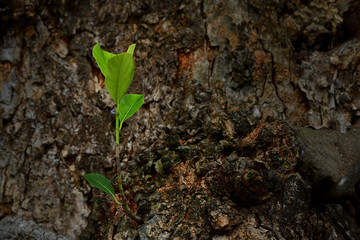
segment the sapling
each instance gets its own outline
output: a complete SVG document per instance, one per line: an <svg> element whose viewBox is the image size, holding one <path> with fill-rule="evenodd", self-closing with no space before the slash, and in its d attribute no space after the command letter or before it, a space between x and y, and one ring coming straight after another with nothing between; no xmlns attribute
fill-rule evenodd
<svg viewBox="0 0 360 240"><path fill-rule="evenodd" d="M126 53L115 54L102 50L99 44L96 44L93 49L93 55L102 73L105 77L105 85L110 95L116 103L116 124L115 122L116 130L116 161L118 180L119 191L121 196L122 203L116 198L115 191L110 181L103 175L96 173L84 174L85 179L93 186L103 191L111 196L117 204L122 206L124 210L130 218L140 222L141 218L133 214L127 204L122 184L120 162L120 153L119 134L124 122L134 114L144 103L144 96L136 94L125 94L134 77L134 68L133 53L135 49L135 44L130 45Z"/></svg>

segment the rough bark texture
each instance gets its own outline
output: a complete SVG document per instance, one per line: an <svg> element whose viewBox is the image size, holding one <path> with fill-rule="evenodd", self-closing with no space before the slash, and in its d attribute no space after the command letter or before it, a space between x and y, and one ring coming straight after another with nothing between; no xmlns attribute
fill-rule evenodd
<svg viewBox="0 0 360 240"><path fill-rule="evenodd" d="M356 0L301 0L237 1L233 0L173 1L104 1L98 0L50 1L20 0L1 3L0 80L0 233L0 239L336 239L356 239L360 233L355 218L360 205L354 187L356 176L346 194L334 195L335 186L352 166L357 166L360 137L352 127L360 115L360 3ZM128 92L145 94L145 103L138 113L126 122L121 133L123 175L125 192L131 209L145 220L139 225L125 217L123 210L114 204L110 198L88 185L82 175L91 172L103 173L116 184L115 150L115 117L114 104L104 86L104 79L91 54L92 47L98 42L106 50L116 53L123 52L133 42L137 43L135 54L135 78Z"/></svg>

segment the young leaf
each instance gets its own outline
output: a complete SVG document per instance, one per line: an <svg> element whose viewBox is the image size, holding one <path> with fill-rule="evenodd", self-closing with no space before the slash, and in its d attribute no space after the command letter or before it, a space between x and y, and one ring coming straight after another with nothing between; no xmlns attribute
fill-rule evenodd
<svg viewBox="0 0 360 240"><path fill-rule="evenodd" d="M134 62L131 54L127 53L121 53L109 59L106 66L105 84L111 96L114 100L118 106L122 97L125 93L133 79L134 73Z"/></svg>
<svg viewBox="0 0 360 240"><path fill-rule="evenodd" d="M114 198L115 202L119 202L118 201L116 198L114 189L109 180L104 176L100 174L96 173L88 173L90 174L85 174L84 177L91 185L103 191L108 194Z"/></svg>
<svg viewBox="0 0 360 240"><path fill-rule="evenodd" d="M115 56L115 54L102 50L99 44L96 44L93 48L93 56L95 59L100 68L101 71L106 78L106 66L109 59Z"/></svg>
<svg viewBox="0 0 360 240"><path fill-rule="evenodd" d="M129 52L132 56L135 49L136 44L131 44L128 49L127 52L128 54Z"/></svg>
<svg viewBox="0 0 360 240"><path fill-rule="evenodd" d="M144 101L144 97L143 95L133 94L126 94L126 95L122 97L119 107L119 111L118 111L120 119L120 122L124 122L129 118L143 105Z"/></svg>

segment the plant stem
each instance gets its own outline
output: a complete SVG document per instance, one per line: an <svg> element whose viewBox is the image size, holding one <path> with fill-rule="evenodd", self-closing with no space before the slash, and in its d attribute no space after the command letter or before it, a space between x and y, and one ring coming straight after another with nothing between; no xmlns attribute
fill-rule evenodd
<svg viewBox="0 0 360 240"><path fill-rule="evenodd" d="M135 216L132 212L127 203L127 200L125 196L124 191L122 184L122 180L120 162L120 145L117 141L116 148L116 163L117 167L118 183L120 193L122 202L122 204L121 204L124 210L129 217L139 223L143 222L142 221L142 220L139 216ZM119 131L120 131L122 124L123 123L121 123ZM118 201L117 203L120 205L120 204Z"/></svg>
<svg viewBox="0 0 360 240"><path fill-rule="evenodd" d="M119 127L119 109L117 106L116 115L116 142L118 146L119 144L119 134L121 127Z"/></svg>

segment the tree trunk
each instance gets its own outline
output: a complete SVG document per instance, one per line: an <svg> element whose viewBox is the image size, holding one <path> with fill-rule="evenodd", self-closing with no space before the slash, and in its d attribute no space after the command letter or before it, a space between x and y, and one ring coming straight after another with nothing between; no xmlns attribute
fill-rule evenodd
<svg viewBox="0 0 360 240"><path fill-rule="evenodd" d="M360 236L359 217L360 170L358 156L360 137L356 123L360 114L360 3L356 0L332 1L321 0L309 1L208 0L200 1L100 1L5 1L0 4L0 116L0 239L286 239L355 239ZM115 106L104 85L104 79L92 55L92 48L98 42L105 50L115 53L124 52L131 43L135 43L135 79L127 92L145 95L145 105L124 124L120 135L122 179L126 198L131 211L144 220L141 224L128 218L122 209L103 193L89 185L82 176L86 173L100 173L108 177L116 188L117 178L115 151Z"/></svg>

